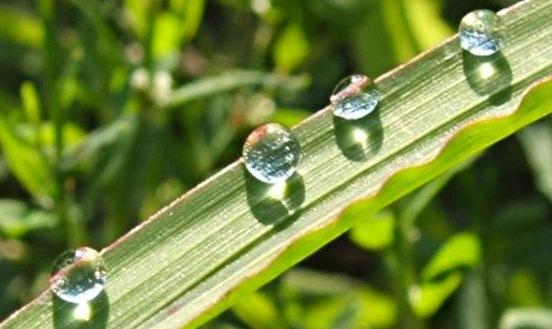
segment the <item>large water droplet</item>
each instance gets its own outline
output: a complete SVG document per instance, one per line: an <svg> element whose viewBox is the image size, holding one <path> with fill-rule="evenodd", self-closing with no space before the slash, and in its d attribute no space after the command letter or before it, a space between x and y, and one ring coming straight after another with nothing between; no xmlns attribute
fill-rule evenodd
<svg viewBox="0 0 552 329"><path fill-rule="evenodd" d="M102 259L99 253L93 249L86 247L82 247L75 250L66 251L55 260L52 270L52 276L50 280L52 291L60 298L68 302L79 304L88 302L94 299L103 291L106 281L106 269Z"/></svg>
<svg viewBox="0 0 552 329"><path fill-rule="evenodd" d="M502 24L499 17L493 12L489 10L477 10L467 14L462 20L459 26L459 35L461 47L465 50L476 56L490 56L500 51L502 44Z"/></svg>
<svg viewBox="0 0 552 329"><path fill-rule="evenodd" d="M356 120L366 116L374 110L378 104L380 99L380 94L375 88L371 79L363 75L351 75L341 80L336 86L330 98L335 115L348 120Z"/></svg>
<svg viewBox="0 0 552 329"><path fill-rule="evenodd" d="M244 144L243 151L243 156L246 168L254 177L265 183L273 184L283 182L292 176L296 171L301 155L300 147L298 141L290 130L278 124L271 123L260 126L249 135Z"/></svg>

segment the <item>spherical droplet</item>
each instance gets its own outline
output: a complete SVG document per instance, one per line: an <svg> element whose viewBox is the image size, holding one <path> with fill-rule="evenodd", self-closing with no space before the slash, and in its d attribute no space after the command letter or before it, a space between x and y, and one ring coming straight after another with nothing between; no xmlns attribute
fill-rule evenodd
<svg viewBox="0 0 552 329"><path fill-rule="evenodd" d="M293 175L296 171L301 155L300 147L298 141L290 130L278 124L270 123L261 126L256 129L249 135L244 144L243 151L243 156L246 168L254 177L263 182L271 184L280 183L285 181Z"/></svg>
<svg viewBox="0 0 552 329"><path fill-rule="evenodd" d="M467 14L462 20L459 26L459 35L461 47L465 50L476 56L490 56L500 51L502 44L502 26L500 18L492 11L488 10L477 10Z"/></svg>
<svg viewBox="0 0 552 329"><path fill-rule="evenodd" d="M376 108L380 99L380 94L375 88L371 79L363 75L352 75L341 80L336 86L330 98L334 114L348 120L356 120L366 116Z"/></svg>
<svg viewBox="0 0 552 329"><path fill-rule="evenodd" d="M55 260L52 270L52 275L50 282L52 291L60 298L68 302L79 304L88 302L94 299L103 291L106 281L106 269L102 259L99 253L93 249L86 247L82 247L75 250L66 251Z"/></svg>

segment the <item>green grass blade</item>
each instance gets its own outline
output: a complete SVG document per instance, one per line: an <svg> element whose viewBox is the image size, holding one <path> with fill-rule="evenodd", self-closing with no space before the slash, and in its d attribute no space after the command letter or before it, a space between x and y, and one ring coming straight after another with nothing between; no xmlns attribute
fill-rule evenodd
<svg viewBox="0 0 552 329"><path fill-rule="evenodd" d="M219 76L211 77L207 77L197 81L189 83L172 92L167 101L160 105L167 107L172 107L194 100L207 97L211 95L229 91L244 86L251 86L262 85L272 87L279 87L288 90L294 90L303 88L309 83L308 78L304 76L291 77L287 77L275 74L270 74L257 71L240 71L228 72Z"/></svg>
<svg viewBox="0 0 552 329"><path fill-rule="evenodd" d="M171 204L102 252L109 270L109 282L105 294L95 303L96 317L85 324L90 328L195 328L227 307L239 296L257 288L351 227L361 214L367 216L478 153L483 149L536 120L552 112L552 81L542 79L552 74L552 1L534 0L525 2L501 13L508 32L503 53L487 59L476 59L461 52L456 37L376 81L383 97L378 110L365 120L353 123L335 119L328 107L294 128L304 152L298 175L287 187L280 199L270 198L271 191L246 175L242 163L238 161ZM0 328L80 328L72 318L72 307L53 300L47 291L2 324Z"/></svg>

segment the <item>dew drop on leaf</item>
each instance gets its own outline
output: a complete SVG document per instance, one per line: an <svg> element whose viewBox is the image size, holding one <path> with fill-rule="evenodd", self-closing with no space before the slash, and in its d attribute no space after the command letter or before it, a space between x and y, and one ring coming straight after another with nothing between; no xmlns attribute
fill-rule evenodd
<svg viewBox="0 0 552 329"><path fill-rule="evenodd" d="M278 124L270 123L261 126L257 128L249 135L244 144L243 151L243 156L246 168L255 178L265 183L273 184L283 182L295 174L301 155L301 151L298 141L290 130Z"/></svg>
<svg viewBox="0 0 552 329"><path fill-rule="evenodd" d="M351 75L341 80L336 86L330 98L334 115L349 120L356 120L364 117L372 112L378 105L380 98L380 94L376 89L371 79L363 75Z"/></svg>
<svg viewBox="0 0 552 329"><path fill-rule="evenodd" d="M502 24L499 17L492 11L488 10L477 10L469 13L463 18L459 26L459 35L461 47L470 53L476 56L489 56L499 52L502 46Z"/></svg>
<svg viewBox="0 0 552 329"><path fill-rule="evenodd" d="M86 247L82 247L74 250L67 251L60 255L54 262L50 282L52 292L60 298L68 302L77 304L86 303L97 297L104 289L106 282L106 269L100 254L93 249Z"/></svg>

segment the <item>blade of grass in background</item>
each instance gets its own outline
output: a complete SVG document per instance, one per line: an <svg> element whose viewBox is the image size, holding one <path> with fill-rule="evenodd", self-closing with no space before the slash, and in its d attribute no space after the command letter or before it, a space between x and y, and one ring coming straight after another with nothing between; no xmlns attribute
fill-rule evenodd
<svg viewBox="0 0 552 329"><path fill-rule="evenodd" d="M294 128L304 152L298 175L283 189L276 191L255 181L246 174L240 161L233 164L159 212L102 252L110 272L106 293L93 303L93 319L85 323L88 328L189 328L196 327L227 307L238 297L257 288L351 227L360 219L370 215L447 170L474 156L486 147L534 121L552 112L552 83L548 80L536 85L521 103L523 95L540 80L552 74L552 25L549 18L552 14L552 3L547 0L532 0L502 12L507 33L504 51L495 57L478 59L463 53L455 37L410 63L378 79L377 84L382 93L382 102L377 111L363 121L347 122L334 118L327 108ZM82 326L74 317L73 308L54 299L46 292L2 324L0 328L70 328Z"/></svg>

